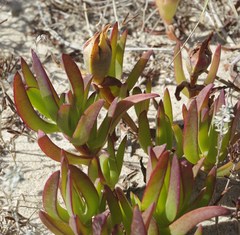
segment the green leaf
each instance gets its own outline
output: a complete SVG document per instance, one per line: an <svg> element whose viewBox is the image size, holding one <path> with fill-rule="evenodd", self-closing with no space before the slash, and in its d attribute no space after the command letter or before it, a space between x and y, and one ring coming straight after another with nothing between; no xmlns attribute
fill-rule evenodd
<svg viewBox="0 0 240 235"><path fill-rule="evenodd" d="M104 193L106 197L107 202L109 207L109 209L111 213L111 221L112 227L113 227L118 224L121 224L122 220L122 215L120 206L117 198L112 191L106 184L104 187Z"/></svg>
<svg viewBox="0 0 240 235"><path fill-rule="evenodd" d="M166 143L167 145L167 149L171 150L172 149L173 139L173 134L170 120L169 119L165 112L162 100L159 103L156 120L156 145L161 145Z"/></svg>
<svg viewBox="0 0 240 235"><path fill-rule="evenodd" d="M194 234L195 235L203 235L203 230L202 225L199 225L197 229Z"/></svg>
<svg viewBox="0 0 240 235"><path fill-rule="evenodd" d="M94 125L97 120L98 115L100 111L104 104L104 100L99 100L97 101L88 107L82 115L77 125L76 129L73 134L71 141L74 145L79 146L85 144L88 140L90 136L91 131Z"/></svg>
<svg viewBox="0 0 240 235"><path fill-rule="evenodd" d="M170 91L166 88L164 92L163 101L164 110L167 117L168 117L171 124L173 123L173 118L172 105L170 96L169 92Z"/></svg>
<svg viewBox="0 0 240 235"><path fill-rule="evenodd" d="M199 160L198 140L198 121L197 104L195 98L190 104L190 106L186 116L184 119L183 139L183 146L184 154L188 161L189 161L194 164Z"/></svg>
<svg viewBox="0 0 240 235"><path fill-rule="evenodd" d="M38 88L33 88L27 87L26 90L27 94L31 104L37 111L43 115L48 119L51 120L51 116L50 116L42 99L42 97Z"/></svg>
<svg viewBox="0 0 240 235"><path fill-rule="evenodd" d="M116 161L118 172L118 177L120 174L122 169L123 161L125 150L126 145L127 141L127 136L125 136L118 147L117 153L116 156Z"/></svg>
<svg viewBox="0 0 240 235"><path fill-rule="evenodd" d="M27 86L30 88L34 88L38 89L38 84L36 79L30 69L26 62L22 57L21 59L21 65L23 76Z"/></svg>
<svg viewBox="0 0 240 235"><path fill-rule="evenodd" d="M62 57L63 64L69 80L71 84L72 89L74 96L76 99L76 109L78 109L82 108L82 103L84 96L84 85L82 76L80 71L77 65L68 54L63 54Z"/></svg>
<svg viewBox="0 0 240 235"><path fill-rule="evenodd" d="M181 84L183 81L187 81L187 80L184 74L182 63L182 58L180 49L180 45L181 44L177 43L174 50L174 72L175 78L177 85ZM185 87L182 92L185 96L189 97L189 93L187 89Z"/></svg>
<svg viewBox="0 0 240 235"><path fill-rule="evenodd" d="M151 135L149 123L147 116L147 112L145 111L143 111L140 115L138 119L139 124L138 135L139 143L141 147L145 152L146 154L148 151L148 147L152 146Z"/></svg>
<svg viewBox="0 0 240 235"><path fill-rule="evenodd" d="M151 204L155 202L156 203L157 201L163 185L164 183L165 176L167 169L169 158L169 152L166 151L158 160L156 167L153 170L149 180L145 189L142 201L142 206L141 210L146 210Z"/></svg>
<svg viewBox="0 0 240 235"><path fill-rule="evenodd" d="M172 129L174 133L174 137L176 142L176 155L180 157L181 156L183 156L183 135L182 130L179 126L178 124L172 124Z"/></svg>
<svg viewBox="0 0 240 235"><path fill-rule="evenodd" d="M38 144L41 149L46 155L47 156L54 160L58 162L61 162L62 156L62 149L55 145L45 133L41 131L39 131L38 134ZM91 156L83 155L76 155L72 153L65 151L64 152L69 164L75 164L79 165L83 164L84 165L88 165L92 158Z"/></svg>
<svg viewBox="0 0 240 235"><path fill-rule="evenodd" d="M232 212L228 209L220 206L209 206L207 207L199 208L195 210L189 212L185 214L181 217L172 223L169 227L169 234L174 235L182 235L187 234L188 230L189 231L195 226L201 222L217 216L221 216L228 215Z"/></svg>
<svg viewBox="0 0 240 235"><path fill-rule="evenodd" d="M127 30L124 30L117 44L116 52L115 69L115 77L119 79L119 80L122 79L123 69L123 63L125 48L128 32Z"/></svg>
<svg viewBox="0 0 240 235"><path fill-rule="evenodd" d="M208 108L209 104L209 102L210 94L214 85L212 84L208 84L210 85L205 86L199 93L196 98L197 105L198 111L198 113L204 109Z"/></svg>
<svg viewBox="0 0 240 235"><path fill-rule="evenodd" d="M16 107L17 111L19 115L27 126L35 131L39 130L39 129L44 131L46 133L58 132L58 127L54 124L48 122L40 118L36 112L33 108L28 97L23 83L21 77L18 72L17 72L14 77L13 88L14 96L14 100Z"/></svg>
<svg viewBox="0 0 240 235"><path fill-rule="evenodd" d="M56 235L75 235L73 231L71 229L68 224L61 221L62 220L57 220L53 219L53 218L43 211L40 211L39 213L39 217L44 225L53 233Z"/></svg>
<svg viewBox="0 0 240 235"><path fill-rule="evenodd" d="M209 84L214 83L217 73L219 66L221 54L221 46L220 43L217 47L213 56L212 62L206 79L204 80L204 84Z"/></svg>
<svg viewBox="0 0 240 235"><path fill-rule="evenodd" d="M130 233L131 229L131 223L133 215L132 207L131 206L123 192L118 186L115 190L116 193L118 198L121 210L122 216L122 221L125 229L128 235Z"/></svg>
<svg viewBox="0 0 240 235"><path fill-rule="evenodd" d="M59 98L50 81L39 59L34 51L32 49L32 53L33 65L34 71L36 75L36 79L38 83L39 88L41 95L49 114L51 117L53 121L55 121L57 117L57 113L59 106Z"/></svg>
<svg viewBox="0 0 240 235"><path fill-rule="evenodd" d="M148 51L144 53L143 53L142 57L141 57L132 70L129 75L126 81L126 82L128 86L128 91L130 91L135 85L138 79L142 73L150 57L153 53L153 51Z"/></svg>
<svg viewBox="0 0 240 235"><path fill-rule="evenodd" d="M78 168L72 165L69 165L69 168L73 182L73 186L76 190L77 194L82 196L83 198L86 209L84 212L83 217L85 221L90 221L92 217L93 216L97 213L99 204L99 198L98 193L89 177Z"/></svg>

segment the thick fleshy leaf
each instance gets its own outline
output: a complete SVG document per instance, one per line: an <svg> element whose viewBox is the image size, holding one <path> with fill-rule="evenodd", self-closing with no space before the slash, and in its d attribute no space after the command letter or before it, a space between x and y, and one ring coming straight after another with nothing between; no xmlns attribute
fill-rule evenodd
<svg viewBox="0 0 240 235"><path fill-rule="evenodd" d="M219 44L216 49L212 59L212 61L208 74L207 78L204 80L204 84L209 84L213 83L216 77L219 66L221 54L221 45Z"/></svg>
<svg viewBox="0 0 240 235"><path fill-rule="evenodd" d="M114 226L121 223L122 221L122 215L120 206L117 198L112 191L106 184L104 187L104 193L106 197L107 202L109 207L109 209L111 213L111 218L112 226Z"/></svg>
<svg viewBox="0 0 240 235"><path fill-rule="evenodd" d="M148 147L151 147L152 145L151 134L150 130L149 121L147 117L147 113L148 112L144 111L139 115L138 121L139 125L138 133L138 137L139 143L142 149L147 153L148 149Z"/></svg>
<svg viewBox="0 0 240 235"><path fill-rule="evenodd" d="M194 164L199 160L198 140L198 121L197 104L195 98L191 103L189 109L185 118L184 119L183 139L183 146L184 154L188 161L189 161Z"/></svg>
<svg viewBox="0 0 240 235"><path fill-rule="evenodd" d="M194 178L192 168L192 164L190 164L186 159L182 159L180 163L181 173L182 191L182 199L179 212L181 213L188 209L194 185Z"/></svg>
<svg viewBox="0 0 240 235"><path fill-rule="evenodd" d="M61 217L58 212L57 203L58 205L57 196L58 188L60 175L60 171L56 171L50 176L45 184L43 192L43 199L42 197L43 203L43 207L47 214L52 217L52 218L57 220L61 220Z"/></svg>
<svg viewBox="0 0 240 235"><path fill-rule="evenodd" d="M174 50L174 72L175 78L177 85L181 84L183 81L187 81L186 77L185 77L182 64L182 57L180 49L180 45L181 44L177 43ZM185 96L189 97L189 94L187 89L185 87L182 92Z"/></svg>
<svg viewBox="0 0 240 235"><path fill-rule="evenodd" d="M129 92L135 85L138 79L142 73L150 57L153 53L153 51L148 51L144 53L143 53L142 57L139 60L130 73L126 81L128 87Z"/></svg>
<svg viewBox="0 0 240 235"><path fill-rule="evenodd" d="M157 164L152 173L145 189L142 201L142 210L146 210L152 203L157 202L160 192L164 183L165 176L169 159L169 152L166 151L159 159Z"/></svg>
<svg viewBox="0 0 240 235"><path fill-rule="evenodd" d="M38 90L38 85L37 81L29 67L26 62L22 57L21 60L21 67L23 75L25 81L27 86L31 88L37 88Z"/></svg>
<svg viewBox="0 0 240 235"><path fill-rule="evenodd" d="M70 114L71 110L71 105L69 104L65 104L61 105L60 109L59 109L56 121L59 128L63 133L70 137L72 136L74 130L73 129L71 123L70 125L71 118Z"/></svg>
<svg viewBox="0 0 240 235"><path fill-rule="evenodd" d="M208 108L208 104L210 96L210 93L214 85L213 84L209 84L200 91L196 98L197 105L198 111L199 112L205 108Z"/></svg>
<svg viewBox="0 0 240 235"><path fill-rule="evenodd" d="M189 208L193 209L205 206L207 206L212 198L215 189L216 177L216 167L214 166L209 173L206 179L205 185L206 185L205 187L200 193L194 201Z"/></svg>
<svg viewBox="0 0 240 235"><path fill-rule="evenodd" d="M121 78L122 80L123 67L123 63L125 48L128 32L127 30L124 30L117 44L116 52L115 65L115 77L120 80Z"/></svg>
<svg viewBox="0 0 240 235"><path fill-rule="evenodd" d="M147 230L144 223L141 212L140 211L137 205L136 205L133 210L133 216L131 226L131 235L147 235Z"/></svg>
<svg viewBox="0 0 240 235"><path fill-rule="evenodd" d="M209 206L207 207L199 208L195 210L189 212L185 214L181 217L172 223L169 227L169 234L174 235L186 234L189 231L195 226L199 223L205 220L207 220L214 217L228 215L232 212L228 209L220 206Z"/></svg>
<svg viewBox="0 0 240 235"><path fill-rule="evenodd" d="M117 22L113 25L110 37L110 41L112 52L111 62L110 67L108 73L108 75L112 77L116 77L116 57L117 49L118 33L118 22Z"/></svg>
<svg viewBox="0 0 240 235"><path fill-rule="evenodd" d="M108 235L107 224L107 219L109 215L109 211L104 211L104 212L93 217L92 222L92 231L94 235Z"/></svg>
<svg viewBox="0 0 240 235"><path fill-rule="evenodd" d="M127 141L127 136L125 136L118 147L118 149L116 155L116 162L118 170L119 176L120 174L122 169L123 161L125 150L126 145Z"/></svg>
<svg viewBox="0 0 240 235"><path fill-rule="evenodd" d="M131 223L133 215L132 207L131 206L129 202L123 192L118 186L115 190L117 197L119 201L120 206L122 215L122 220L124 227L128 234L130 233L131 227Z"/></svg>
<svg viewBox="0 0 240 235"><path fill-rule="evenodd" d="M33 68L36 75L36 79L38 83L39 88L41 95L49 114L51 117L53 121L55 121L57 116L57 112L59 107L59 98L48 77L38 57L34 51L32 49L32 52Z"/></svg>
<svg viewBox="0 0 240 235"><path fill-rule="evenodd" d="M142 213L142 217L145 225L146 230L148 230L150 224L153 217L153 214L156 207L155 203L154 203L150 205L149 208Z"/></svg>
<svg viewBox="0 0 240 235"><path fill-rule="evenodd" d="M166 88L164 92L163 100L163 104L165 112L165 113L169 119L171 124L173 123L173 118L172 105L170 96L169 92L170 91Z"/></svg>
<svg viewBox="0 0 240 235"><path fill-rule="evenodd" d="M35 131L42 130L46 133L58 132L58 127L54 124L48 122L39 117L35 110L33 108L28 97L23 83L21 77L18 72L17 72L14 77L13 88L14 96L14 100L16 107L18 113L24 122L27 126Z"/></svg>
<svg viewBox="0 0 240 235"><path fill-rule="evenodd" d="M41 149L46 155L47 156L56 161L61 162L62 156L62 149L55 145L45 133L41 131L39 131L38 134L38 143ZM92 158L90 157L92 156L80 155L76 155L72 153L65 151L64 152L69 164L75 164L79 165L81 164L88 165Z"/></svg>
<svg viewBox="0 0 240 235"><path fill-rule="evenodd" d="M158 160L161 156L166 150L166 144L164 144L164 145L152 147L148 149L148 154L150 158L148 161L148 163L146 171L146 182L148 183L149 180L152 172L155 168L157 164Z"/></svg>
<svg viewBox="0 0 240 235"><path fill-rule="evenodd" d="M90 232L90 229L83 224L81 222L78 216L74 215L75 216L70 217L69 221L69 225L73 231L75 235L81 234L85 235L86 234L90 234L91 230Z"/></svg>
<svg viewBox="0 0 240 235"><path fill-rule="evenodd" d="M172 148L173 140L173 136L171 124L170 120L166 114L164 108L164 106L162 100L159 103L158 112L157 110L156 127L156 145L161 145L166 143L167 145L167 149L171 150Z"/></svg>
<svg viewBox="0 0 240 235"><path fill-rule="evenodd" d="M32 106L40 113L48 119L51 120L51 116L50 116L46 107L42 99L42 97L38 88L33 88L27 87L26 90L28 97Z"/></svg>
<svg viewBox="0 0 240 235"><path fill-rule="evenodd" d="M85 204L85 209L84 216L83 216L85 221L89 221L92 217L94 215L95 215L98 209L99 203L99 198L98 193L94 186L89 177L78 168L72 165L69 165L69 168L73 182L73 186L76 190L77 194L82 196L84 200Z"/></svg>
<svg viewBox="0 0 240 235"><path fill-rule="evenodd" d="M76 99L76 108L79 109L81 108L84 95L84 88L83 79L80 71L77 65L76 64L69 55L65 54L63 54L62 57L63 64L69 80L70 81L73 93Z"/></svg>
<svg viewBox="0 0 240 235"><path fill-rule="evenodd" d="M182 130L178 124L172 124L172 129L174 133L174 137L176 142L176 152L175 152L177 156L183 156L183 134Z"/></svg>
<svg viewBox="0 0 240 235"><path fill-rule="evenodd" d="M104 100L98 100L87 108L81 117L77 125L76 129L73 134L71 141L74 145L79 146L85 144L88 140L90 136L92 128L93 128L94 124L97 120L98 115L100 111L104 104Z"/></svg>
<svg viewBox="0 0 240 235"><path fill-rule="evenodd" d="M174 220L177 215L180 204L181 188L181 176L179 160L178 160L176 155L174 155L172 161L171 168L170 179L169 183L167 199L166 204L166 215L167 219L171 222Z"/></svg>
<svg viewBox="0 0 240 235"><path fill-rule="evenodd" d="M53 218L48 215L48 214L43 211L40 211L39 213L39 217L43 223L53 234L58 235L75 235L73 231L71 229L68 224L63 222L60 220L53 219Z"/></svg>
<svg viewBox="0 0 240 235"><path fill-rule="evenodd" d="M197 229L194 234L195 235L203 235L203 230L202 225L199 225Z"/></svg>
<svg viewBox="0 0 240 235"><path fill-rule="evenodd" d="M111 129L111 133L112 133L114 129L122 117L125 112L134 105L140 102L153 98L160 96L156 94L136 94L138 95L133 95L126 98L118 102L117 105L116 110L114 114L113 121Z"/></svg>
<svg viewBox="0 0 240 235"><path fill-rule="evenodd" d="M233 162L229 162L225 164L217 169L217 177L222 177L229 176L231 172L231 171L233 168ZM236 172L240 170L240 162L238 162L234 167L234 168Z"/></svg>

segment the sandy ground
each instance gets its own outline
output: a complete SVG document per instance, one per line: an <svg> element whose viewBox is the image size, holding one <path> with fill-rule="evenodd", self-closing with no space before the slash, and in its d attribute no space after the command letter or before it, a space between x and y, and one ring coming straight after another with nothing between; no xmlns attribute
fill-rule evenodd
<svg viewBox="0 0 240 235"><path fill-rule="evenodd" d="M20 234L49 234L41 224L38 218L38 211L41 207L41 193L45 182L52 172L59 169L59 164L44 156L36 143L36 136L33 132L28 135L19 137L12 141L13 136L4 128L9 121L8 117L13 116L11 109L8 108L2 112L2 137L1 144L2 150L0 162L0 178L1 182L0 201L0 210L2 213L0 220L7 215L14 217L18 215L12 213L18 211L19 215L18 230ZM98 28L82 26L82 32L77 27L78 33L69 33L68 38L71 46L61 48L58 44L54 45L52 37L54 33L47 35L45 32L41 33L38 26L34 27L33 23L39 21L40 10L37 4L44 6L43 1L37 1L35 4L30 1L19 2L21 7L17 10L10 3L2 4L1 8L0 21L7 19L7 21L0 25L0 56L5 57L13 54L17 60L21 55L30 63L30 49L34 49L38 54L46 67L49 75L54 82L55 88L60 92L67 88L67 82L63 72L53 60L49 59L49 55L53 55L59 59L62 51L69 53L79 48L88 37L90 31ZM173 101L175 120L181 120L181 104L175 100L174 95L175 88L173 80L173 73L172 68L168 66L172 56L173 44L164 35L151 35L145 32L133 31L134 27L130 29L130 39L127 45L125 67L127 73L134 64L145 47L157 47L154 57L151 58L149 64L154 68L153 75L156 82L153 92L162 93L166 84L170 91ZM127 187L133 187L138 188L144 185L139 163L139 156L144 155L137 151L134 156L130 156L132 146L128 146L125 162L121 176L120 185ZM228 67L231 62L240 52L235 51L223 51L222 58L221 67L219 71L219 76L228 79L229 75ZM225 222L220 224L218 228L220 234L238 234L238 225L236 221L230 221L230 218L225 218ZM240 185L234 185L230 192L223 201L224 205L233 206L232 201L236 199L240 194ZM7 89L7 94L12 97L11 85L14 71L8 75L7 80L3 81ZM140 1L131 5L138 8L130 14L139 13L142 20L143 14L142 9L145 5ZM60 145L66 145L62 136L53 136L53 139ZM107 19L102 16L98 16L102 23L106 23ZM69 12L70 18L67 19L66 24L75 19ZM76 61L82 62L81 50ZM207 228L211 231L217 231L213 225ZM218 192L225 183L219 182ZM120 4L117 4L117 10L122 11ZM147 157L144 157L144 162L147 163ZM216 47L216 43L212 46L212 50ZM48 30L46 24L44 30ZM57 32L57 26L53 29ZM66 149L72 148L67 145ZM210 233L207 229L206 234ZM131 49L135 47L136 51ZM130 178L133 173L134 177ZM9 222L8 227L12 224ZM125 0L123 4L127 4ZM17 223L13 223L15 227ZM140 27L138 22L137 27ZM215 224L210 221L210 224Z"/></svg>

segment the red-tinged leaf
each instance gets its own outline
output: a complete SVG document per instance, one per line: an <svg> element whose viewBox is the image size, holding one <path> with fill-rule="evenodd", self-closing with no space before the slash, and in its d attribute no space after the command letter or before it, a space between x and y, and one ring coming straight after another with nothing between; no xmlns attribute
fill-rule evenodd
<svg viewBox="0 0 240 235"><path fill-rule="evenodd" d="M176 218L179 208L180 204L181 190L181 176L179 160L178 160L176 155L174 155L172 160L170 178L168 190L166 205L166 216L169 221L170 222L171 222Z"/></svg>
<svg viewBox="0 0 240 235"><path fill-rule="evenodd" d="M41 149L47 156L56 161L61 162L62 156L62 149L55 145L45 133L41 131L39 131L38 134L38 143ZM81 164L88 165L92 158L91 156L81 155L76 155L72 153L65 151L64 151L69 164L75 164L79 165Z"/></svg>
<svg viewBox="0 0 240 235"><path fill-rule="evenodd" d="M239 125L240 115L240 101L238 101L235 106L234 109L234 117L231 127L231 135L230 139L231 141L233 140L235 136L236 130L237 129Z"/></svg>
<svg viewBox="0 0 240 235"><path fill-rule="evenodd" d="M109 215L109 211L104 211L104 212L93 217L92 226L92 233L95 235L106 235L110 234L108 232L107 223L107 219Z"/></svg>
<svg viewBox="0 0 240 235"><path fill-rule="evenodd" d="M147 153L148 149L148 147L150 147L152 146L151 133L149 123L149 121L147 117L147 111L143 111L139 116L138 120L139 124L138 133L138 137L139 143L142 149Z"/></svg>
<svg viewBox="0 0 240 235"><path fill-rule="evenodd" d="M94 215L95 215L98 209L99 203L99 198L98 193L95 187L89 177L78 168L72 165L69 165L70 173L71 171L71 176L73 181L73 185L76 190L77 194L82 196L84 199L86 209L83 217L85 221L89 221L92 217Z"/></svg>
<svg viewBox="0 0 240 235"><path fill-rule="evenodd" d="M194 234L195 235L203 235L203 230L202 225L199 225L197 229Z"/></svg>
<svg viewBox="0 0 240 235"><path fill-rule="evenodd" d="M54 219L58 220L62 220L61 217L58 212L58 201L57 196L59 181L60 175L60 171L56 171L50 176L45 184L43 192L43 196L42 199L43 203L43 207L47 214Z"/></svg>
<svg viewBox="0 0 240 235"><path fill-rule="evenodd" d="M53 218L48 215L48 214L43 211L40 211L39 213L39 217L44 225L54 234L57 235L75 235L73 231L71 229L68 224L63 222L60 220L53 219Z"/></svg>
<svg viewBox="0 0 240 235"><path fill-rule="evenodd" d="M82 76L80 71L77 65L69 55L65 54L63 54L62 57L63 64L67 75L69 80L70 81L73 93L76 98L76 108L80 108L83 100L84 94L84 85Z"/></svg>
<svg viewBox="0 0 240 235"><path fill-rule="evenodd" d="M214 83L218 70L220 61L221 53L221 47L220 43L217 47L213 56L211 65L209 70L208 75L204 82L204 84L209 84Z"/></svg>
<svg viewBox="0 0 240 235"><path fill-rule="evenodd" d="M170 91L166 88L164 92L163 100L163 104L165 112L165 113L169 119L171 124L173 123L173 118L172 105L170 96L169 92Z"/></svg>
<svg viewBox="0 0 240 235"><path fill-rule="evenodd" d="M131 226L131 235L147 235L147 230L144 223L141 213L139 210L138 206L135 206L133 210L133 216Z"/></svg>
<svg viewBox="0 0 240 235"><path fill-rule="evenodd" d="M197 104L195 98L191 103L187 114L184 120L183 139L183 146L184 154L188 161L189 161L194 164L199 160L198 140L198 121Z"/></svg>
<svg viewBox="0 0 240 235"><path fill-rule="evenodd" d="M180 163L181 179L182 187L181 194L182 192L181 199L181 204L179 210L180 213L184 213L188 208L189 203L191 198L194 185L194 180L192 168L193 167L186 159L182 159Z"/></svg>
<svg viewBox="0 0 240 235"><path fill-rule="evenodd" d="M181 84L183 81L187 81L187 80L184 74L182 63L182 57L180 49L180 45L181 44L177 43L174 50L174 72L175 78L177 85ZM189 93L187 89L185 87L182 92L185 96L189 97Z"/></svg>
<svg viewBox="0 0 240 235"><path fill-rule="evenodd" d="M70 217L69 221L69 225L73 231L75 235L81 234L86 235L91 233L90 229L81 223L81 222L78 216L74 215L75 216Z"/></svg>
<svg viewBox="0 0 240 235"><path fill-rule="evenodd" d="M120 205L122 216L122 221L125 229L128 235L130 233L131 229L131 223L133 215L132 207L131 206L128 200L122 190L118 187L115 190Z"/></svg>
<svg viewBox="0 0 240 235"><path fill-rule="evenodd" d="M215 189L216 179L216 167L214 166L209 173L206 180L205 185L206 185L204 189L202 189L202 190L195 200L191 204L191 206L189 206L189 210L192 209L198 208L200 207L207 206L212 198Z"/></svg>
<svg viewBox="0 0 240 235"><path fill-rule="evenodd" d="M111 130L110 132L112 133L114 129L119 122L125 112L134 105L140 102L153 98L160 96L156 94L136 94L138 95L133 95L126 98L118 102L115 113L114 114L113 121L112 125Z"/></svg>
<svg viewBox="0 0 240 235"><path fill-rule="evenodd" d="M220 92L219 96L218 97L215 101L214 104L214 115L215 115L219 112L220 108L222 108L225 104L225 91L222 89Z"/></svg>
<svg viewBox="0 0 240 235"><path fill-rule="evenodd" d="M42 130L46 133L58 132L58 127L54 124L48 122L40 118L32 106L25 90L25 88L20 75L18 74L20 73L16 73L14 77L13 88L14 96L14 100L16 107L17 111L19 115L27 126L35 131Z"/></svg>
<svg viewBox="0 0 240 235"><path fill-rule="evenodd" d="M31 88L37 88L38 90L38 84L36 79L30 69L26 62L22 57L21 59L21 65L23 76L27 86Z"/></svg>
<svg viewBox="0 0 240 235"><path fill-rule="evenodd" d="M98 115L100 111L104 104L104 100L99 100L97 101L88 107L82 115L77 125L76 129L73 134L71 142L75 145L78 146L85 144L88 140L90 136L92 128L97 120Z"/></svg>
<svg viewBox="0 0 240 235"><path fill-rule="evenodd" d="M200 91L196 98L197 105L198 111L199 112L205 108L208 108L210 95L212 89L214 85L213 84L209 84Z"/></svg>
<svg viewBox="0 0 240 235"><path fill-rule="evenodd" d="M130 73L126 81L128 87L129 92L135 85L138 79L142 73L150 57L153 53L152 49L151 51L149 51L145 52L136 64Z"/></svg>
<svg viewBox="0 0 240 235"><path fill-rule="evenodd" d="M93 151L95 149L101 148L106 142L107 138L109 134L110 129L112 122L113 116L117 106L117 98L115 98L111 104L108 109L108 111L105 117L97 131L96 136L95 138L90 138L88 144L89 148Z"/></svg>
<svg viewBox="0 0 240 235"><path fill-rule="evenodd" d="M67 176L66 190L65 195L66 195L65 199L65 202L66 208L70 217L74 216L74 215L76 212L74 207L74 203L75 203L77 202L73 201L73 194L75 193L74 190L73 185L73 181L71 175L71 173L68 169Z"/></svg>
<svg viewBox="0 0 240 235"><path fill-rule="evenodd" d="M115 77L120 80L121 78L122 80L123 63L125 48L128 32L127 28L126 30L124 30L117 44L117 48L115 62Z"/></svg>
<svg viewBox="0 0 240 235"><path fill-rule="evenodd" d="M184 103L182 106L182 112L183 120L185 120L187 116L188 111L186 106Z"/></svg>
<svg viewBox="0 0 240 235"><path fill-rule="evenodd" d="M145 189L142 201L142 210L146 210L152 203L157 203L158 198L161 190L164 183L165 176L167 169L169 158L169 152L166 151L159 159L157 164L152 173Z"/></svg>
<svg viewBox="0 0 240 235"><path fill-rule="evenodd" d="M47 75L38 57L34 51L32 49L33 68L36 75L36 79L38 83L39 89L41 93L42 98L50 115L54 121L56 120L58 108L59 108L59 98Z"/></svg>
<svg viewBox="0 0 240 235"><path fill-rule="evenodd" d="M194 180L196 178L198 174L202 167L205 160L204 156L203 158L199 158L201 159L197 162L198 163L194 165L192 169L193 173Z"/></svg>
<svg viewBox="0 0 240 235"><path fill-rule="evenodd" d="M153 214L155 210L156 206L156 204L154 203L152 203L147 210L146 210L142 213L142 217L145 225L146 230L148 230L150 224L153 217Z"/></svg>
<svg viewBox="0 0 240 235"><path fill-rule="evenodd" d="M107 202L109 207L110 213L111 211L111 220L112 226L114 226L121 223L122 221L122 215L120 206L117 198L112 191L106 184L104 187L104 194L106 197Z"/></svg>
<svg viewBox="0 0 240 235"><path fill-rule="evenodd" d="M188 230L189 231L195 226L201 222L217 216L225 216L230 214L232 212L228 209L220 206L208 206L191 211L185 214L178 219L169 226L169 230L171 235L187 234Z"/></svg>
<svg viewBox="0 0 240 235"><path fill-rule="evenodd" d="M167 145L167 149L171 150L172 149L173 139L173 135L172 130L171 123L165 112L164 107L162 100L159 103L158 112L157 110L156 127L156 145L161 145L166 143Z"/></svg>
<svg viewBox="0 0 240 235"><path fill-rule="evenodd" d="M153 217L152 219L149 226L148 231L148 233L146 234L150 235L161 235L162 233L161 234L159 233L159 229L157 223Z"/></svg>

